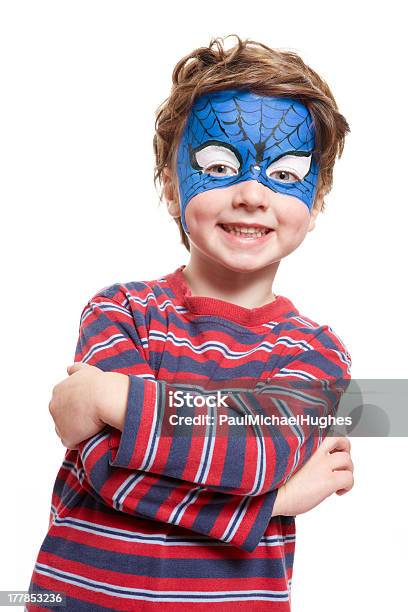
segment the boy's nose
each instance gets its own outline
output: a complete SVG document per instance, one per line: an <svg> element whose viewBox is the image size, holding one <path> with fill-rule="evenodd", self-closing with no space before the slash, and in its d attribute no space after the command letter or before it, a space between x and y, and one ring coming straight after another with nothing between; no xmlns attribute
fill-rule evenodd
<svg viewBox="0 0 408 612"><path fill-rule="evenodd" d="M233 207L244 206L255 208L260 207L265 209L269 207L268 188L266 187L256 179L251 179L236 184L232 201Z"/></svg>

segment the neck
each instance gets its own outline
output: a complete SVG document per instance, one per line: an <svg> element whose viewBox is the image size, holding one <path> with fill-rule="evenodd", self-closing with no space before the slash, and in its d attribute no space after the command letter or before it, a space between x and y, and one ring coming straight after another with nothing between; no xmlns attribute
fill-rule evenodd
<svg viewBox="0 0 408 612"><path fill-rule="evenodd" d="M204 257L194 249L191 253L189 262L184 269L183 273L191 290L192 295L211 297L229 302L248 308L257 308L275 300L272 288L273 283L280 261L274 263L259 270L245 272L235 271L225 267L217 262Z"/></svg>

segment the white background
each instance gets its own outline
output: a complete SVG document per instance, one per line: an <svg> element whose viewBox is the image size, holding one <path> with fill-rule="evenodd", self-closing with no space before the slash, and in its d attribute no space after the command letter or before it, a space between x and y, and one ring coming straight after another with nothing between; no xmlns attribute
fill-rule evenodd
<svg viewBox="0 0 408 612"><path fill-rule="evenodd" d="M354 378L407 378L405 265L407 260L406 169L407 120L405 23L397 2L377 3L275 2L157 3L89 1L12 1L0 4L0 124L2 388L1 547L0 589L26 589L47 527L52 487L65 451L56 435L48 407L52 387L66 376L65 367L73 361L80 313L87 300L99 289L112 283L158 278L188 261L188 253L180 243L177 229L154 190L152 141L155 109L168 95L173 65L192 49L209 43L210 37L236 33L278 48L295 50L326 79L351 127L343 158L336 166L334 188L327 200L327 209L299 249L281 264L273 291L291 298L303 314L333 327L352 353ZM293 612L319 612L368 609L372 612L405 610L407 529L406 524L406 439L352 439L356 487L346 497L333 496L321 506L297 519L298 539L294 565Z"/></svg>

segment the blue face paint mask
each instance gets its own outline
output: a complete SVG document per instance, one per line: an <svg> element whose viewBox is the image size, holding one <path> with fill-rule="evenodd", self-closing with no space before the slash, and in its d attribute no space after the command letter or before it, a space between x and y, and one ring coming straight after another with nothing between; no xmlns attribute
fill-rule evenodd
<svg viewBox="0 0 408 612"><path fill-rule="evenodd" d="M224 90L202 95L195 101L180 139L177 158L177 170L181 203L181 219L184 230L188 233L185 217L186 205L196 194L217 188L225 188L242 181L256 180L275 192L293 196L304 202L310 211L313 204L319 169L313 154L315 143L314 131L311 114L304 105L294 99L263 96L244 90Z"/></svg>

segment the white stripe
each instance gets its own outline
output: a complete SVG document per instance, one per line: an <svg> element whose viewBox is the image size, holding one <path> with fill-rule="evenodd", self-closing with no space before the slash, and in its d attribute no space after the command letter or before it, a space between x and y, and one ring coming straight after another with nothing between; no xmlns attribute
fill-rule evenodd
<svg viewBox="0 0 408 612"><path fill-rule="evenodd" d="M109 348L121 342L129 340L124 335L120 334L116 334L103 341L95 344L91 347L87 353L82 357L82 362L87 362L93 355Z"/></svg>
<svg viewBox="0 0 408 612"><path fill-rule="evenodd" d="M205 484L208 476L214 452L215 442L217 431L217 420L215 417L215 409L208 405L207 410L210 423L207 424L203 447L198 468L195 477L194 481ZM202 471L206 460L206 463L204 473ZM208 453L207 459L206 459L207 451Z"/></svg>
<svg viewBox="0 0 408 612"><path fill-rule="evenodd" d="M138 376L136 377L145 379L149 380L152 380L156 382L157 382L157 380L155 376L151 374L145 373L147 374L141 373L133 376Z"/></svg>
<svg viewBox="0 0 408 612"><path fill-rule="evenodd" d="M230 542L236 533L245 515L245 510L247 509L243 507L248 505L251 497L243 496L243 498L230 520L221 538L222 540ZM232 530L229 536L226 535ZM240 514L239 518L236 517ZM232 526L234 528L231 530Z"/></svg>
<svg viewBox="0 0 408 612"><path fill-rule="evenodd" d="M273 329L280 323L275 321L270 321L270 322L262 324L262 327L266 327L266 328L274 330Z"/></svg>
<svg viewBox="0 0 408 612"><path fill-rule="evenodd" d="M141 482L146 476L145 474L136 475L132 473L118 488L114 493L112 498L113 502L113 506L118 510L123 511L123 505L126 499L130 494L137 484ZM132 483L132 486L128 487L129 483Z"/></svg>
<svg viewBox="0 0 408 612"><path fill-rule="evenodd" d="M62 527L116 540L130 542L152 545L165 546L213 546L230 547L229 543L213 539L202 535L192 536L186 538L161 532L155 533L146 533L127 530L67 516L61 519L57 516L55 523L55 527ZM296 541L296 534L263 536L258 546L276 547L286 543L290 543Z"/></svg>
<svg viewBox="0 0 408 612"><path fill-rule="evenodd" d="M297 376L302 379L309 380L317 380L319 379L315 376L305 371L299 370L291 370L287 368L281 368L275 375L274 373L274 378L277 377L293 376Z"/></svg>
<svg viewBox="0 0 408 612"><path fill-rule="evenodd" d="M155 402L153 413L153 419L150 430L148 443L143 460L139 469L145 471L149 471L154 462L160 438L162 423L164 415L162 410L160 416L160 421L158 420L159 414L158 406L159 396L166 391L162 389L163 384L156 381ZM150 454L150 460L148 459Z"/></svg>
<svg viewBox="0 0 408 612"><path fill-rule="evenodd" d="M83 468L78 468L75 464L67 465L66 464L72 463L70 462L66 462L64 461L62 465L65 469L67 469L70 473L76 477L78 481L82 484L83 479L85 472Z"/></svg>
<svg viewBox="0 0 408 612"><path fill-rule="evenodd" d="M303 324L309 328L312 328L317 329L321 326L318 326L310 321L308 321L300 316L293 316L292 315L291 320L295 320Z"/></svg>
<svg viewBox="0 0 408 612"><path fill-rule="evenodd" d="M144 298L140 298L134 295L129 294L129 301L135 302L141 306L146 307L149 301L154 301L156 306L160 311L164 311L170 309L181 312L188 312L184 307L177 306L168 298L159 304L157 296L153 293L148 293Z"/></svg>
<svg viewBox="0 0 408 612"><path fill-rule="evenodd" d="M253 354L259 351L263 351L269 353L277 346L281 344L290 348L300 348L304 350L312 350L313 347L303 340L296 341L286 336L279 337L275 343L264 342L246 351L233 351L225 344L215 340L208 341L195 345L187 338L177 336L171 332L165 333L153 330L149 334L149 338L153 338L165 342L172 342L174 346L188 346L195 354L204 354L207 350L219 351L222 355L231 359L239 359Z"/></svg>
<svg viewBox="0 0 408 612"><path fill-rule="evenodd" d="M189 506L195 502L198 498L202 490L206 490L204 487L198 486L193 488L174 509L171 514L169 518L169 522L173 524L178 525L181 519Z"/></svg>
<svg viewBox="0 0 408 612"><path fill-rule="evenodd" d="M157 591L150 589L139 589L132 587L126 587L96 580L83 576L51 567L45 564L36 562L35 569L39 574L47 575L55 580L75 585L88 590L105 593L111 596L148 601L161 602L211 602L257 600L273 601L275 600L284 601L288 600L289 595L287 590L275 591L262 589L256 590L228 591L210 591L214 597L209 598L209 591ZM192 597L193 594L197 596Z"/></svg>
<svg viewBox="0 0 408 612"><path fill-rule="evenodd" d="M336 350L334 349L330 349L337 354L342 362L349 366L351 366L351 360L347 355L347 354L341 351Z"/></svg>
<svg viewBox="0 0 408 612"><path fill-rule="evenodd" d="M80 454L83 463L85 463L87 458L97 445L106 439L110 436L110 432L104 433L99 432L99 433L92 437L82 450Z"/></svg>
<svg viewBox="0 0 408 612"><path fill-rule="evenodd" d="M107 302L96 302L91 301L88 306L84 311L81 318L81 324L93 313L94 307L100 308L101 310L108 311L118 311L132 319L133 318L129 310L124 307L122 307L117 304L112 303L111 301Z"/></svg>
<svg viewBox="0 0 408 612"><path fill-rule="evenodd" d="M147 373L142 373L133 375L134 376L138 376L136 377L145 379L149 380L152 380L156 382L157 382L157 380L155 376L151 374Z"/></svg>

